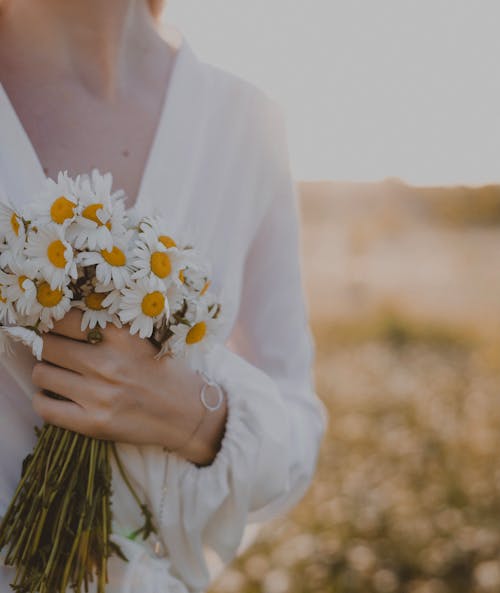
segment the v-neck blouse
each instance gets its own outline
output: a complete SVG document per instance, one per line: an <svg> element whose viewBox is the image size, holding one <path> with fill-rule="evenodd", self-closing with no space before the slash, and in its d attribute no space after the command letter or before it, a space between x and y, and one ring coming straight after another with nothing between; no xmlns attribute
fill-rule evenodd
<svg viewBox="0 0 500 593"><path fill-rule="evenodd" d="M220 449L210 466L199 467L175 453L165 453L161 447L117 444L132 481L154 512L167 555L156 557L152 542L135 541L125 538L142 520L117 471L113 472L113 536L130 560L125 562L116 557L110 558L108 593L189 593L205 591L222 569L251 542L259 525L290 510L305 495L315 471L320 445L328 423L328 412L314 389L313 368L315 349L309 322L302 277L301 240L297 188L290 171L285 118L281 106L257 86L221 68L199 60L183 35L135 206L142 213L160 213L170 221L172 233L187 234L211 263L212 287L224 306L226 322L223 338L204 359L204 371L224 388L228 397L228 417ZM32 410L30 398L35 389L31 381L33 358L24 346L15 343L15 357L0 357L0 515L4 512L19 478L21 463L35 442L33 427L42 423ZM36 193L44 179L42 166L5 92L0 85L0 198L19 206ZM15 569L0 566L0 593L8 593Z"/></svg>
<svg viewBox="0 0 500 593"><path fill-rule="evenodd" d="M0 137L11 139L11 158L15 158L25 165L26 176L22 193L20 191L19 181L15 182L19 195L17 203L21 205L27 200L27 196L35 192L45 178L42 163L26 131L5 90L0 80L0 108L4 111L1 122L2 126L2 132ZM172 69L163 93L159 117L149 149L134 203L134 208L140 209L143 197L151 186L150 176L154 174L155 161L161 154L160 146L162 136L170 136L170 128L172 124L169 120L171 95L175 95L175 91L171 92L171 88L186 86L188 81L180 79L184 66L184 62L195 59L191 49L181 32L169 25L169 29L176 31L180 40L174 56ZM190 91L186 87L184 91Z"/></svg>

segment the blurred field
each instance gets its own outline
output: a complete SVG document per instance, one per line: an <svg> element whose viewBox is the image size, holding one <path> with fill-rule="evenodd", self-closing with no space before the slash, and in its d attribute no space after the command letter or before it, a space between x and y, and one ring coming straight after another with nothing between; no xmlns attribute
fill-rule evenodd
<svg viewBox="0 0 500 593"><path fill-rule="evenodd" d="M303 185L303 216L304 274L308 292L312 320L321 323L325 320L353 318L372 314L374 310L387 306L398 309L415 318L497 334L499 329L500 277L491 261L500 251L500 188L488 187L477 189L455 188L409 188L396 180L373 184L356 184L312 183Z"/></svg>
<svg viewBox="0 0 500 593"><path fill-rule="evenodd" d="M264 526L254 544L226 570L210 591L214 593L500 593L500 314L500 280L495 255L500 252L500 192L494 189L414 190L392 181L374 185L310 184L302 185L304 274L317 351L316 366L317 391L329 409L331 420L322 448L316 478L308 493L291 513Z"/></svg>

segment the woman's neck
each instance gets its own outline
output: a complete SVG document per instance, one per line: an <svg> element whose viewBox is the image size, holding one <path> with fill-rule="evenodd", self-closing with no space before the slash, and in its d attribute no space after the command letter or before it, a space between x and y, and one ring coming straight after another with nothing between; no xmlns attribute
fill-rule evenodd
<svg viewBox="0 0 500 593"><path fill-rule="evenodd" d="M59 77L77 78L90 93L111 102L126 85L128 72L139 70L150 52L162 42L158 28L145 0L7 0L0 22L0 74L10 68L21 70L28 79L40 81L45 77L49 80Z"/></svg>

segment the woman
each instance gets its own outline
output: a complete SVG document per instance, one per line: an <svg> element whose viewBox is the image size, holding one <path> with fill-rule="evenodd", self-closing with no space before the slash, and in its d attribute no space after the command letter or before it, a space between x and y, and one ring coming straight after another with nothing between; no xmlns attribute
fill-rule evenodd
<svg viewBox="0 0 500 593"><path fill-rule="evenodd" d="M130 562L111 557L109 591L138 593L204 591L219 570L235 556L252 526L288 511L303 496L311 481L327 419L326 411L315 393L312 376L313 348L301 283L297 193L290 174L283 114L278 105L260 89L230 73L199 60L177 28L160 26L161 2L142 0L3 0L0 26L0 192L15 205L22 205L44 180L66 169L72 177L95 168L113 173L113 188L124 188L128 205L144 213L161 213L179 234L191 228L198 249L213 263L212 289L220 294L228 322L225 338L206 358L206 372L224 390L224 406L208 415L199 427L201 378L178 360L163 357L161 365L151 357L153 345L113 326L105 329L103 342L97 350L80 330L80 313L74 309L44 337L43 361L37 364L23 346L17 345L15 359L2 359L0 405L0 512L4 511L18 481L21 461L33 446L33 425L44 421L93 436L117 441L131 478L149 504L160 527L160 541L132 541L125 536L141 519L127 489L114 474L114 535ZM0 593L7 593L14 569L4 566L0 575ZM57 401L43 395L43 388L60 393L73 401Z"/></svg>

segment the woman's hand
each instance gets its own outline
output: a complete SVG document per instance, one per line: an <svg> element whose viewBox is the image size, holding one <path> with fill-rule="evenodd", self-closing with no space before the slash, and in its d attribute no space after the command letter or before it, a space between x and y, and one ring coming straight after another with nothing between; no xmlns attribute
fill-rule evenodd
<svg viewBox="0 0 500 593"><path fill-rule="evenodd" d="M121 329L109 324L103 332L103 342L96 344L88 344L86 333L80 330L82 312L73 308L62 320L55 324L52 332L43 335L43 361L34 365L32 379L35 385L63 396L71 401L53 399L39 391L33 397L33 408L46 422L96 438L136 444L157 444L175 450L189 439L188 444L182 448L182 455L197 465L211 464L220 446L227 418L227 397L218 411L206 411L206 416L193 438L189 438L205 410L198 396L204 380L189 368L183 360L165 356L158 360L153 358L158 350L151 342L130 334L127 326Z"/></svg>

